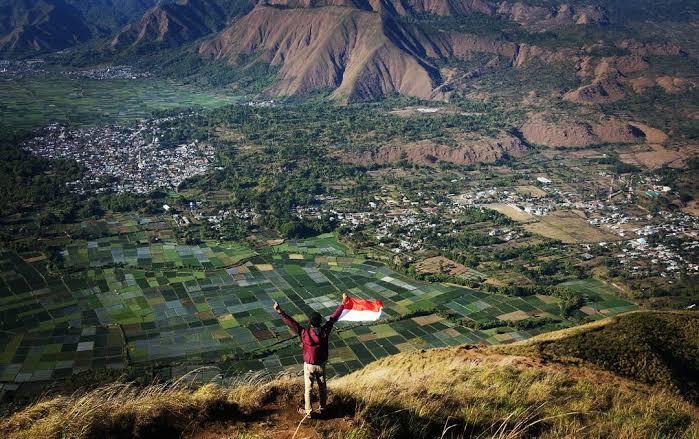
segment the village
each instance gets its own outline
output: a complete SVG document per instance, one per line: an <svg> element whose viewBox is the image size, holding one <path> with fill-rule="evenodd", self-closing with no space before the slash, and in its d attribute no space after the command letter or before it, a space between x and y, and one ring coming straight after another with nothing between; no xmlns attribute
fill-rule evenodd
<svg viewBox="0 0 699 439"><path fill-rule="evenodd" d="M166 118L144 120L133 126L105 126L76 129L70 129L58 124L52 124L40 131L36 136L22 144L23 149L41 157L74 160L83 166L85 170L84 177L71 183L77 193L84 194L90 192L96 193L115 192L147 193L157 189L176 189L180 183L186 179L206 172L211 168L214 151L212 146L195 140L189 143L168 147L161 145L160 139L163 133L160 125L174 119Z"/></svg>
<svg viewBox="0 0 699 439"><path fill-rule="evenodd" d="M350 235L360 231L369 231L377 246L391 252L407 262L415 261L418 255L430 249L423 237L426 231L433 230L439 236L458 233L463 225L458 222L466 209L496 210L514 221L510 226L491 224L484 232L504 243L519 241L531 231L556 240L561 239L573 248L582 262L593 259L593 254L603 253L612 254L619 264L619 269L631 277L639 278L660 276L669 280L675 276L699 274L699 219L678 209L652 214L638 209L634 197L652 197L647 193L668 193L671 188L658 186L654 178L642 177L634 191L624 191L624 195L601 200L567 189L562 191L549 178L532 176L532 185L525 190L497 187L486 187L476 184L470 189L459 194L446 194L448 201L442 201L441 194L422 191L412 194L395 193L383 187L362 210L344 209L342 200L331 196L321 196L317 206L295 208L298 218L318 218L325 216L338 219L340 227L350 230ZM576 227L582 232L569 242L565 233L559 234L557 228ZM571 223L566 215L570 212L576 212Z"/></svg>
<svg viewBox="0 0 699 439"><path fill-rule="evenodd" d="M328 217L350 239L386 252L404 263L413 263L424 255L442 251L436 242L459 240L465 231L474 234L483 247L461 249L465 252L500 252L503 248L532 245L544 238L563 243L580 263L612 258L619 272L631 278L664 278L669 284L676 276L699 273L699 220L681 209L663 210L653 213L639 206L639 201L650 201L672 194L672 188L661 184L657 177L647 175L620 178L605 171L593 171L594 183L555 172L551 174L541 168L520 175L515 183L479 178L476 174L444 181L450 183L413 191L402 189L379 178L363 206L339 192L329 191L316 197L316 204L294 207L293 214L300 220L319 220ZM71 183L76 193L147 193L157 189L176 190L184 180L214 169L214 147L194 139L182 144L160 141L167 135L164 125L182 116L148 119L131 126L108 126L74 129L55 124L48 126L22 145L25 150L42 157L75 160L85 167L84 177ZM183 228L204 224L216 236L223 223L232 220L254 228L264 213L251 208L230 208L199 195L184 209L170 210L170 206L162 206L176 227ZM498 212L506 221L480 220L473 224L463 220L474 212ZM254 105L275 105L270 99Z"/></svg>
<svg viewBox="0 0 699 439"><path fill-rule="evenodd" d="M67 71L63 74L70 78L78 78L96 80L132 80L143 79L151 77L150 72L139 72L134 70L131 66L125 65L118 65L109 67Z"/></svg>
<svg viewBox="0 0 699 439"><path fill-rule="evenodd" d="M44 60L0 60L0 79L6 80L23 78L29 76L46 73Z"/></svg>

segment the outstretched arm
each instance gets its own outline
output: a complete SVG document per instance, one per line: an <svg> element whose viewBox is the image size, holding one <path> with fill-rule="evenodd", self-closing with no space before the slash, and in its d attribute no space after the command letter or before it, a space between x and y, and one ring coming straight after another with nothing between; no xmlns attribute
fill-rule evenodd
<svg viewBox="0 0 699 439"><path fill-rule="evenodd" d="M296 334L300 334L302 328L300 324L297 322L290 316L283 311L277 302L274 301L273 308L280 316L283 322Z"/></svg>
<svg viewBox="0 0 699 439"><path fill-rule="evenodd" d="M327 320L331 325L335 323L339 318L341 316L342 312L344 309L344 305L348 297L346 293L343 293L342 300L342 302L330 316L328 316Z"/></svg>

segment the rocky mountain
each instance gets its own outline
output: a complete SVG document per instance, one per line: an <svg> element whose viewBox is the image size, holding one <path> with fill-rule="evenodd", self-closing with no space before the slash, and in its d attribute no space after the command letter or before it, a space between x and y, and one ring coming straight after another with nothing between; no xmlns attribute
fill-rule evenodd
<svg viewBox="0 0 699 439"><path fill-rule="evenodd" d="M395 94L442 101L479 83L481 77L514 77L532 65L544 65L548 71L556 70L559 79L541 80L540 84L551 85L564 80L565 86L548 91L573 104L587 106L613 103L658 89L669 95L695 90L697 83L692 64L681 59L696 59L696 41L685 39L679 45L676 30L657 31L654 38L643 38L645 31L633 27L652 18L656 13L671 20L693 22L698 9L681 0L655 8L646 0L632 7L623 2L458 0L101 0L88 2L78 0L0 1L0 52L15 53L58 50L111 34L100 45L100 61L108 60L111 54L135 53L152 54L163 48L183 48L178 56L199 58L192 65L201 65L203 60L213 60L235 72L263 64L272 75L263 90L269 96L302 96L317 92L342 102L376 99ZM683 69L675 68L679 59ZM135 16L141 17L122 24Z"/></svg>
<svg viewBox="0 0 699 439"><path fill-rule="evenodd" d="M379 98L394 93L427 99L444 100L449 96L450 87L445 82L448 74L437 66L453 59L469 59L475 54L486 54L503 58L514 67L521 67L534 58L547 62L557 62L568 58L574 51L553 51L539 47L459 32L426 30L418 23L408 22L390 13L377 13L386 3L353 5L307 6L294 1L280 4L286 0L274 0L275 6L260 4L248 14L204 42L197 49L201 56L229 62L233 68L244 68L253 56L255 62L265 62L278 67L277 82L268 92L277 96L297 95L319 90L331 90L331 98L347 101ZM475 10L484 3L468 2L460 5L458 11Z"/></svg>
<svg viewBox="0 0 699 439"><path fill-rule="evenodd" d="M420 48L398 38L404 37L415 40L409 29L376 13L353 8L334 6L316 8L284 9L262 5L257 7L250 13L204 43L199 48L199 54L215 59L226 60L235 65L252 55L279 68L278 80L269 93L276 95L302 94L321 89L331 89L333 97L347 99L359 99L385 95L390 92L429 98L439 78L439 71L419 53Z"/></svg>
<svg viewBox="0 0 699 439"><path fill-rule="evenodd" d="M379 164L385 164L396 163L402 160L423 165L431 165L440 162L445 162L459 164L471 164L480 162L491 163L506 156L514 157L521 156L526 153L527 149L523 143L515 137L508 135L503 135L499 138L490 138L479 136L473 138L461 140L455 147L438 144L427 140L409 143L399 142L383 146L374 151L366 151L359 153L350 153L344 152L340 153L340 158L345 161L356 164L366 165L374 163Z"/></svg>

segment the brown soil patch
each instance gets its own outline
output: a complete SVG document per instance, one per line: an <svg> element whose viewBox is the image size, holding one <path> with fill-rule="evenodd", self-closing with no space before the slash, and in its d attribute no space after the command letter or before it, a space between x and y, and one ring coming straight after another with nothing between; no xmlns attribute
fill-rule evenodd
<svg viewBox="0 0 699 439"><path fill-rule="evenodd" d="M530 317L527 313L521 310L517 310L519 311L515 311L497 316L498 319L504 321L518 321L525 320Z"/></svg>
<svg viewBox="0 0 699 439"><path fill-rule="evenodd" d="M656 86L656 82L654 78L646 76L639 77L628 80L629 84L635 93L640 94L644 93L646 89Z"/></svg>
<svg viewBox="0 0 699 439"><path fill-rule="evenodd" d="M571 102L583 104L594 104L615 102L624 98L625 94L623 86L618 82L616 78L605 78L603 79L595 79L591 84L583 86L575 90L569 92L564 95L563 99Z"/></svg>
<svg viewBox="0 0 699 439"><path fill-rule="evenodd" d="M665 143L668 139L668 135L660 130L638 122L630 122L629 124L639 129L645 134L646 140L648 143L659 144Z"/></svg>
<svg viewBox="0 0 699 439"><path fill-rule="evenodd" d="M656 83L661 87L668 93L673 94L680 93L695 87L697 85L693 82L682 78L667 76L657 77Z"/></svg>
<svg viewBox="0 0 699 439"><path fill-rule="evenodd" d="M412 318L413 321L421 326L423 326L433 324L438 322L442 320L442 317L441 317L436 314L432 314L430 315L424 316L420 316Z"/></svg>
<svg viewBox="0 0 699 439"><path fill-rule="evenodd" d="M28 263L32 263L42 261L46 259L46 256L42 254L43 255L40 255L28 258L24 258L24 261Z"/></svg>
<svg viewBox="0 0 699 439"><path fill-rule="evenodd" d="M536 198L546 197L547 193L537 187L529 185L523 186L517 186L515 189L518 193Z"/></svg>
<svg viewBox="0 0 699 439"><path fill-rule="evenodd" d="M289 382L282 386L273 386L268 393L268 400L261 407L257 408L244 419L218 422L188 436L193 439L211 439L257 437L273 439L288 439L292 437L314 439L320 439L338 435L342 437L353 428L353 411L340 408L331 391L329 397L329 414L323 419L309 419L298 413L303 401L303 385L299 377L298 382ZM313 407L318 407L315 401Z"/></svg>
<svg viewBox="0 0 699 439"><path fill-rule="evenodd" d="M603 79L609 77L617 78L620 74L625 76L634 73L647 70L650 65L645 59L638 55L628 55L626 56L619 56L599 58L588 56L582 57L576 66L580 77L593 77L597 79Z"/></svg>
<svg viewBox="0 0 699 439"><path fill-rule="evenodd" d="M696 151L697 147L686 147L675 150L668 149L660 145L649 145L635 147L619 155L621 161L627 163L652 169L656 169L665 166L676 168L680 168L686 165L686 160L692 151Z"/></svg>
<svg viewBox="0 0 699 439"><path fill-rule="evenodd" d="M683 53L681 48L678 44L670 42L654 42L642 43L636 40L630 39L623 40L616 43L617 47L628 50L630 53L638 55L680 55Z"/></svg>
<svg viewBox="0 0 699 439"><path fill-rule="evenodd" d="M469 273L469 269L463 265L445 257L441 256L431 257L416 264L416 268L420 273L433 274L446 274L454 276L460 276Z"/></svg>
<svg viewBox="0 0 699 439"><path fill-rule="evenodd" d="M686 207L685 206L682 210L687 213L694 216L699 217L699 201L695 200L689 202Z"/></svg>

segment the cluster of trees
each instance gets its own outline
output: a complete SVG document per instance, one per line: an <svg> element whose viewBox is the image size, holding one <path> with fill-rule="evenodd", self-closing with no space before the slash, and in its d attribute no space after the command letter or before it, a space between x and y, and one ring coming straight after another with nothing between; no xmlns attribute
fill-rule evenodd
<svg viewBox="0 0 699 439"><path fill-rule="evenodd" d="M517 329L519 331L523 331L550 325L557 325L561 323L561 320L557 318L544 317L540 318L532 318L516 321L505 321L496 319L485 321L476 321L468 319L463 319L459 321L460 324L466 327L476 330L485 330L494 328L509 327Z"/></svg>
<svg viewBox="0 0 699 439"><path fill-rule="evenodd" d="M19 145L24 137L3 133L0 137L0 190L0 214L5 215L43 204L50 204L58 207L65 202L74 201L75 197L67 187L67 183L73 181L81 176L83 170L76 162L61 160L48 160L35 157L20 149Z"/></svg>
<svg viewBox="0 0 699 439"><path fill-rule="evenodd" d="M619 174L632 173L636 173L640 172L640 168L636 166L622 162L618 156L611 154L607 154L603 157L595 160L597 163L602 164L611 165L611 169L614 173Z"/></svg>
<svg viewBox="0 0 699 439"><path fill-rule="evenodd" d="M522 297L536 295L538 294L552 296L559 298L560 300L559 304L561 316L566 317L570 316L574 311L585 305L587 301L585 296L566 287L558 285L543 285L539 284L529 285L511 285L498 287L486 283L484 286L486 290L495 293L511 296Z"/></svg>

